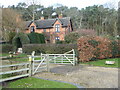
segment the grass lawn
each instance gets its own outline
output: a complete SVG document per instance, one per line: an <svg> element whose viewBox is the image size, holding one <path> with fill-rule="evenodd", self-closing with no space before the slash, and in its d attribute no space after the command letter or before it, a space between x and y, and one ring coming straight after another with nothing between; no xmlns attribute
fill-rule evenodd
<svg viewBox="0 0 120 90"><path fill-rule="evenodd" d="M106 59L93 61L87 62L82 63L84 62L79 63L82 64L86 64L96 66L111 67L118 67L116 68L120 67L118 64L118 59L120 63L120 58L113 58L111 59ZM106 66L105 61L115 61L115 64L111 65L107 65Z"/></svg>
<svg viewBox="0 0 120 90"><path fill-rule="evenodd" d="M27 57L27 54L22 53L20 54L19 54L13 57Z"/></svg>
<svg viewBox="0 0 120 90"><path fill-rule="evenodd" d="M17 61L21 61L25 62L28 61L28 57L27 54L22 53L22 54L15 55L11 58L8 56L11 54L5 53L0 53L0 57L5 56L7 56L6 60Z"/></svg>
<svg viewBox="0 0 120 90"><path fill-rule="evenodd" d="M15 55L12 57L27 57L27 54L21 53L22 54ZM5 56L9 57L10 54L8 53L0 53L0 57Z"/></svg>
<svg viewBox="0 0 120 90"><path fill-rule="evenodd" d="M76 86L69 84L60 82L52 81L45 80L41 79L33 78L34 77L29 77L27 78L21 79L14 81L10 83L9 82L8 88L78 88Z"/></svg>
<svg viewBox="0 0 120 90"><path fill-rule="evenodd" d="M28 61L28 58L16 58L14 59L10 59L8 60L15 61L26 62Z"/></svg>
<svg viewBox="0 0 120 90"><path fill-rule="evenodd" d="M9 56L9 53L0 53L0 57L5 56Z"/></svg>

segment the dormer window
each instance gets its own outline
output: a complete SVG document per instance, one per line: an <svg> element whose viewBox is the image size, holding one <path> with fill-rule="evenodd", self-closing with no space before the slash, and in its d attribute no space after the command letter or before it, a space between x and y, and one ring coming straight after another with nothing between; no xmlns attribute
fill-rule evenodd
<svg viewBox="0 0 120 90"><path fill-rule="evenodd" d="M60 32L60 26L61 25L57 24L55 26L55 32Z"/></svg>
<svg viewBox="0 0 120 90"><path fill-rule="evenodd" d="M35 31L35 27L33 26L31 26L31 32L34 32Z"/></svg>

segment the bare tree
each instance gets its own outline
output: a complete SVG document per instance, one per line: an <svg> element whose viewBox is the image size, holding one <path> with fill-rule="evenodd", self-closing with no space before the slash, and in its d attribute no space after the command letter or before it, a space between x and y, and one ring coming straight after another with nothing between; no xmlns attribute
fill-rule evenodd
<svg viewBox="0 0 120 90"><path fill-rule="evenodd" d="M2 30L2 36L5 41L9 41L10 37L9 38L10 32L16 32L16 29L18 33L18 29L20 31L24 30L24 23L22 19L21 20L21 15L15 11L11 9L7 8L2 8L2 27L1 32Z"/></svg>

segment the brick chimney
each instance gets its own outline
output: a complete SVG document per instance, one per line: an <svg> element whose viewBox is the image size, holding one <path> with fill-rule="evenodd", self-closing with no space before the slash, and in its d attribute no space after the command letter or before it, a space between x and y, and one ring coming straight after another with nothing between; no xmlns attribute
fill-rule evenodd
<svg viewBox="0 0 120 90"><path fill-rule="evenodd" d="M63 15L61 14L57 17L59 18L63 18Z"/></svg>
<svg viewBox="0 0 120 90"><path fill-rule="evenodd" d="M44 19L43 15L40 20L44 20Z"/></svg>

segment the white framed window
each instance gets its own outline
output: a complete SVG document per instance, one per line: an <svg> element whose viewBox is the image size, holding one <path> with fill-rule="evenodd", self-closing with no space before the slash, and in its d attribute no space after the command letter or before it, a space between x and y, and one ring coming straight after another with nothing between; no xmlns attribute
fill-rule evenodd
<svg viewBox="0 0 120 90"><path fill-rule="evenodd" d="M54 38L58 41L61 39L58 37Z"/></svg>
<svg viewBox="0 0 120 90"><path fill-rule="evenodd" d="M55 26L55 32L60 32L60 26L61 25L57 24Z"/></svg>
<svg viewBox="0 0 120 90"><path fill-rule="evenodd" d="M33 26L31 26L31 32L34 32L35 31L35 27Z"/></svg>

